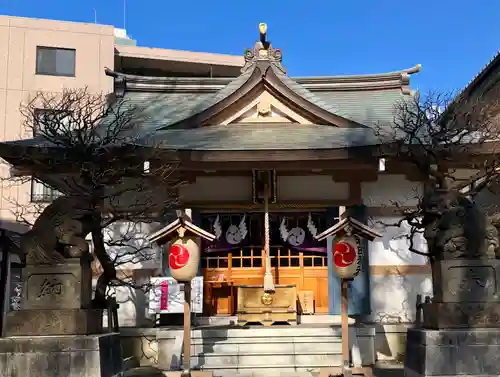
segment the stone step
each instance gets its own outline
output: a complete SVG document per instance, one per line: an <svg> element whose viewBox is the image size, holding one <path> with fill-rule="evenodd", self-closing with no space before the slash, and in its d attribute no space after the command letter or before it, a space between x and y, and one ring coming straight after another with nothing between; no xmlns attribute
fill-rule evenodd
<svg viewBox="0 0 500 377"><path fill-rule="evenodd" d="M238 370L250 368L280 368L279 365L283 368L317 368L327 366L340 366L342 363L342 355L338 353L324 352L304 352L299 354L291 353L280 353L273 353L222 353L218 354L214 353L200 354L192 356L191 361L191 366L196 369L234 369Z"/></svg>
<svg viewBox="0 0 500 377"><path fill-rule="evenodd" d="M327 341L315 342L311 340L303 341L289 342L279 341L275 339L271 339L266 342L255 342L254 339L249 339L245 342L241 341L236 342L232 339L230 340L212 343L210 342L197 342L192 345L192 354L207 353L229 353L233 352L238 353L256 352L271 353L287 353L322 352L341 353L342 344L337 341Z"/></svg>
<svg viewBox="0 0 500 377"><path fill-rule="evenodd" d="M193 329L191 338L192 346L191 367L214 372L217 377L236 376L236 373L254 377L280 377L284 373L295 373L299 372L308 373L317 371L321 368L342 366L341 332L339 327L326 325L316 326L269 326L234 327L222 326L200 327ZM375 333L374 327L356 327L359 345L365 365L373 364L372 355L372 343ZM182 348L182 329L161 328L157 332L158 339L177 339L169 343L165 342L165 347L174 347L178 360L182 360L181 352Z"/></svg>
<svg viewBox="0 0 500 377"><path fill-rule="evenodd" d="M237 369L237 370L229 368L223 369L224 368L204 369L212 371L215 377L231 377L235 376L242 377L304 377L318 376L321 368L329 366L312 367L314 366L306 367L296 367L288 365L279 365L277 364L271 367L268 365L261 365L243 366Z"/></svg>
<svg viewBox="0 0 500 377"><path fill-rule="evenodd" d="M250 342L254 343L267 343L271 342L278 343L287 343L294 342L298 343L305 342L309 342L313 343L322 342L341 343L341 337L333 336L308 336L304 335L302 336L268 336L258 337L254 336L242 337L207 337L209 336L192 338L192 344L201 344L209 342L214 343L234 343L238 344Z"/></svg>
<svg viewBox="0 0 500 377"><path fill-rule="evenodd" d="M214 377L317 377L319 374L319 372L302 371L285 371L281 370L277 371L275 369L269 370L262 369L257 371L250 371L242 372L214 370Z"/></svg>
<svg viewBox="0 0 500 377"><path fill-rule="evenodd" d="M268 326L270 327L259 326L246 328L236 327L203 327L195 328L192 332L192 339L223 338L250 338L248 337L263 338L275 337L284 338L317 337L330 337L341 338L341 328L336 326L329 327L307 326ZM361 327L357 327L356 332L358 336L366 336L372 329Z"/></svg>
<svg viewBox="0 0 500 377"><path fill-rule="evenodd" d="M341 315L317 314L312 315L298 315L298 323L302 325L319 325L340 326L341 322ZM194 320L196 326L205 326L209 325L214 326L229 326L234 325L238 323L238 316L215 316L213 317L198 317ZM355 324L355 320L353 318L349 318L349 324L351 325Z"/></svg>

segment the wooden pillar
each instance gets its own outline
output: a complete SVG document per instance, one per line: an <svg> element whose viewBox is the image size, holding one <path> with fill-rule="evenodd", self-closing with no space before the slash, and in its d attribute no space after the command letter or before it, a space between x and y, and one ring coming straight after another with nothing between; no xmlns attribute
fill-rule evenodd
<svg viewBox="0 0 500 377"><path fill-rule="evenodd" d="M181 377L191 377L191 313L191 282L185 282L184 285L184 342L183 346L184 362L184 368Z"/></svg>
<svg viewBox="0 0 500 377"><path fill-rule="evenodd" d="M11 261L10 254L8 248L2 248L0 251L2 258L0 265L0 337L3 335L5 328L6 315L9 309L10 285L10 265ZM5 243L5 237L2 237L2 242Z"/></svg>
<svg viewBox="0 0 500 377"><path fill-rule="evenodd" d="M343 374L344 377L348 377L352 376L350 361L349 332L349 317L348 312L349 308L348 301L348 293L349 279L341 279L341 332L342 342Z"/></svg>
<svg viewBox="0 0 500 377"><path fill-rule="evenodd" d="M338 278L334 271L333 260L332 256L333 251L332 247L333 245L334 237L327 237L327 257L328 279L328 310L329 314L340 314L340 292L338 282ZM346 208L344 205L339 207L332 208L328 211L327 216L328 226L332 226L341 219L344 212L345 212Z"/></svg>

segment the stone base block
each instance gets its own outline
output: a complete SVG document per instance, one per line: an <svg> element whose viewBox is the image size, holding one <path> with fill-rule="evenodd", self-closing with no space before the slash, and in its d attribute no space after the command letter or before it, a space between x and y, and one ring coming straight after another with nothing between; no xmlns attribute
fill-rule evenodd
<svg viewBox="0 0 500 377"><path fill-rule="evenodd" d="M164 371L152 366L142 366L144 367L139 367L128 370L125 372L124 377L181 377L182 373L181 371ZM213 377L213 371L207 371L191 370L191 377Z"/></svg>
<svg viewBox="0 0 500 377"><path fill-rule="evenodd" d="M487 328L500 328L500 302L480 302L472 303L434 302L422 305L424 316L423 327L430 329L444 329Z"/></svg>
<svg viewBox="0 0 500 377"><path fill-rule="evenodd" d="M23 301L21 306L24 310L61 308L70 309L90 308L92 296L92 274L89 258L70 258L65 260L63 264L47 265L35 265L29 264L22 270L23 288Z"/></svg>
<svg viewBox="0 0 500 377"><path fill-rule="evenodd" d="M213 371L191 371L192 377L213 377ZM165 377L181 377L182 372L178 371L164 371L163 373Z"/></svg>
<svg viewBox="0 0 500 377"><path fill-rule="evenodd" d="M119 377L123 371L121 347L119 333L84 336L50 336L14 337L0 338L0 376L22 377L26 376L49 377Z"/></svg>
<svg viewBox="0 0 500 377"><path fill-rule="evenodd" d="M444 330L409 329L407 335L405 366L405 377L439 376L454 376L458 375L477 376L500 376L500 329L460 329Z"/></svg>
<svg viewBox="0 0 500 377"><path fill-rule="evenodd" d="M98 309L59 309L55 310L49 309L42 309L38 310L22 310L9 312L6 317L6 325L5 336L52 335L77 335L98 334L102 333L102 310Z"/></svg>
<svg viewBox="0 0 500 377"><path fill-rule="evenodd" d="M451 260L435 261L432 265L433 287L433 302L498 302L500 291L500 260L496 259L476 259L472 260L458 259Z"/></svg>

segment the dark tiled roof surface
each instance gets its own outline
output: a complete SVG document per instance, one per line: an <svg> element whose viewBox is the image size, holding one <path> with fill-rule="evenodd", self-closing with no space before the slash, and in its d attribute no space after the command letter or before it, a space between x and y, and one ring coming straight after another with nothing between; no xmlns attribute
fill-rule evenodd
<svg viewBox="0 0 500 377"><path fill-rule="evenodd" d="M319 107L327 111L334 113L338 115L336 111L335 106L328 102L323 100L307 89L290 78L280 70L273 66L272 68L277 77L291 90L305 99Z"/></svg>
<svg viewBox="0 0 500 377"><path fill-rule="evenodd" d="M170 112L171 115L162 128L178 122L187 118L198 114L208 109L224 99L233 93L243 85L248 80L252 73L250 70L241 75L237 78L229 83L227 86L213 94L205 96L202 96L196 100L190 105L185 104L188 101L180 101L182 104L180 108L177 108L175 112Z"/></svg>
<svg viewBox="0 0 500 377"><path fill-rule="evenodd" d="M322 91L314 93L284 75L283 82L291 89L319 107L343 117L367 126L372 126L382 124L392 125L394 110L394 103L409 97L397 89L387 90L377 90L352 92L330 92ZM137 106L141 109L142 127L145 134L163 129L189 116L195 115L215 104L237 89L248 77L237 79L223 89L214 94L210 93L195 94L175 93L127 92L124 99L129 106Z"/></svg>
<svg viewBox="0 0 500 377"><path fill-rule="evenodd" d="M395 104L403 100L407 100L411 97L403 94L400 89L391 89L389 90L380 90L340 92L329 92L321 91L314 94L319 98L330 105L333 112L336 114L372 128L375 125L385 125L389 126L393 123L395 111Z"/></svg>
<svg viewBox="0 0 500 377"><path fill-rule="evenodd" d="M124 97L118 101L124 101L124 108L131 108L136 107L140 113L139 118L145 135L167 127L187 118L198 114L209 108L222 100L231 94L247 81L251 73L251 71L240 76L232 81L226 86L215 93L202 93L198 94L188 93L174 93L135 91L126 92Z"/></svg>
<svg viewBox="0 0 500 377"><path fill-rule="evenodd" d="M130 135L134 143L160 145L168 149L219 150L326 149L379 144L380 140L370 127L384 125L390 127L393 122L394 106L397 101L410 98L401 88L393 87L384 89L350 90L318 90L308 89L291 78L274 66L271 66L276 77L289 89L299 96L326 111L368 127L350 128L340 128L328 125L272 124L234 124L227 126L218 125L193 129L174 129L175 124L185 119L198 115L234 93L249 80L254 70L250 69L217 91L195 93L192 89L188 92L158 89L143 87L125 90L124 95L119 101L124 101L124 109L137 107L139 114L137 126ZM13 142L9 146L28 146L41 145L37 139ZM103 128L110 124L106 121L102 123ZM134 80L130 76L124 82Z"/></svg>
<svg viewBox="0 0 500 377"><path fill-rule="evenodd" d="M169 149L184 150L292 150L317 149L331 149L372 145L380 144L380 138L375 135L371 128L342 128L318 125L303 125L294 123L282 124L258 124L247 124L221 125L202 127L188 131L179 129L164 130L156 132L149 137L142 140L143 145L152 145Z"/></svg>

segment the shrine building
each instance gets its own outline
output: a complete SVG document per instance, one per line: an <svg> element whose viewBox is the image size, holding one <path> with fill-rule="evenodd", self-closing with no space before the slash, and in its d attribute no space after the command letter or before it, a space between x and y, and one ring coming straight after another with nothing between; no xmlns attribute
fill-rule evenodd
<svg viewBox="0 0 500 377"><path fill-rule="evenodd" d="M235 316L238 303L236 288L242 285L262 285L265 270L264 241L264 202L258 188L259 173L269 172L271 176L269 205L271 266L275 284L297 286L299 315L304 301L309 299L308 314L335 315L340 313L339 281L332 269L331 238L318 242L314 237L348 214L364 222L396 213L390 202L395 199L407 206L415 205L407 195L419 186L419 175L410 167L382 159L379 148L382 141L374 132L375 127L392 127L395 103L411 98L410 77L419 71L420 66L394 72L372 75L292 78L288 76L281 51L264 39L245 51L245 64L239 77L232 79L211 78L201 79L138 76L109 72L115 79L116 92L131 104L145 106L151 117L146 126L153 133L147 138L149 145L176 151L181 160L180 168L190 183L178 191L183 208L188 208L193 223L216 236L215 242L203 242L200 274L204 283L203 316ZM425 281L429 272L426 259L412 256L405 245L401 251L406 256L385 255L387 239L365 248L362 271L351 286L350 314L369 318L373 312L370 290L372 272L382 277L412 274ZM396 305L401 310L401 300L408 300L403 317L413 311L413 298L403 297ZM375 252L381 266L375 266L369 257ZM389 288L380 298L382 308Z"/></svg>
<svg viewBox="0 0 500 377"><path fill-rule="evenodd" d="M204 282L203 316L234 315L237 302L233 287L245 284L262 284L265 265L263 255L264 205L256 187L256 178L262 171L271 173L271 195L269 199L271 264L275 284L291 284L312 299L311 314L340 314L339 281L332 270L331 239L317 242L315 237L347 214L375 226L378 217L399 216L392 203L397 200L404 207L416 204L408 194L420 186L418 172L393 160L383 158L379 147L383 140L373 132L376 127L392 127L395 104L415 95L410 86L410 77L419 72L421 66L387 73L349 76L289 77L283 61L286 53L275 47L261 34L260 39L244 53L245 64L236 78L171 77L141 76L107 70L106 74L114 78L114 96L126 106L136 106L144 112L143 136L137 142L167 151L188 184L179 189L180 208L189 209L193 223L216 236L215 242L204 242L200 273ZM401 303L386 303L385 298L394 285L391 280L416 275L418 281L426 280L430 271L425 258L409 254L405 240L392 240L393 232L383 240L377 240L366 246L362 271L351 286L350 314L376 319L377 312L400 311ZM3 156L16 167L22 167L18 147L35 146L30 140L3 143ZM404 286L398 296L409 301L402 313L392 313L402 322L411 321L415 297L404 297L409 287ZM64 192L64 183L53 174L37 173L39 179ZM379 283L386 288L377 293Z"/></svg>
<svg viewBox="0 0 500 377"><path fill-rule="evenodd" d="M422 188L421 175L414 168L382 154L380 146L391 141L376 135L375 128L393 127L396 103L412 99L415 94L410 85L410 78L420 71L420 65L394 72L351 76L289 77L286 68L286 52L274 47L261 29L260 39L244 53L245 63L238 77L164 77L135 75L108 70L107 74L114 78L114 96L126 106L137 106L142 109L144 118L136 144L161 150L178 166L177 171L188 183L178 189L179 211L196 226L216 236L214 241L203 241L199 277L202 284L203 298L198 316L203 319L219 318L227 325L236 315L242 298L237 295L238 286L262 286L266 269L266 257L263 249L267 222L269 228L271 269L274 285L295 287L297 323L324 323L328 333L341 311L340 282L333 269L332 236L318 242L316 236L349 215L384 235L362 245L361 272L349 286L349 315L361 326L358 334L368 340L360 346L362 363L372 365L376 356L393 358L404 350L400 340L406 332L405 326L415 321L417 296L431 295L430 267L426 258L409 252L406 227L383 227L379 222L393 222L401 218L401 208L415 206L417 202L414 193ZM32 149L45 150L35 139L2 143L0 154L12 164L29 172L18 152ZM63 180L56 173L37 173L37 178L64 192ZM122 304L120 320L127 317L140 318L138 306ZM154 242L162 242L162 229L171 219L146 232ZM383 328L385 342L381 347L375 339L376 328ZM264 175L269 194L263 197L261 188ZM425 250L425 240L419 239L414 241L418 249ZM310 359L302 368L309 368L321 362ZM465 175L474 173L461 166ZM393 339L386 334L391 331L397 334ZM269 217L268 223L265 215L266 201ZM137 319L135 326L144 327Z"/></svg>

